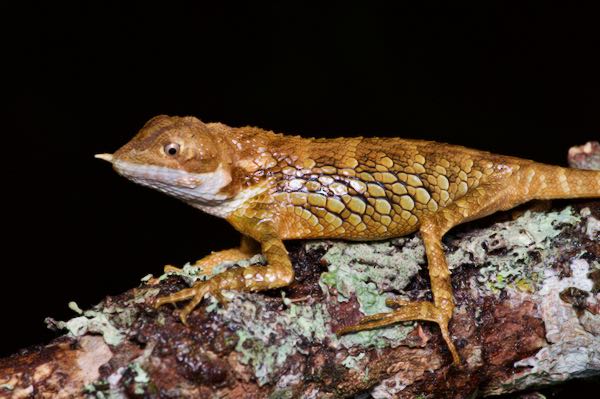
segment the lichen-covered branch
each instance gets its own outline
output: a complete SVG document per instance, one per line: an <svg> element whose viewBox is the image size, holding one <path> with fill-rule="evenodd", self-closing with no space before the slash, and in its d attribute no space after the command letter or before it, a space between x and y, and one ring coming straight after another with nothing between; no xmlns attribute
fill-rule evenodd
<svg viewBox="0 0 600 399"><path fill-rule="evenodd" d="M199 279L209 278L188 264L181 272L143 278L140 286L115 297L108 297L91 310L83 311L74 303L69 304L77 316L65 322L47 319L50 328L68 332L45 347L35 347L0 360L0 397L115 398L131 397L192 398L458 398L516 392L576 378L600 375L600 201L516 211L461 226L444 239L457 305L450 329L464 362L460 368L451 367L451 358L435 324L414 322L339 337L335 333L339 328L356 323L361 316L391 310L386 306L385 297L431 300L423 246L418 235L380 242L356 243L325 241L287 243L296 273L296 282L286 289L254 294L230 292L226 307L209 298L189 317L187 326L181 323L173 307L154 308L151 303L155 297L177 291ZM572 166L598 170L598 142L571 149L568 159ZM261 255L237 264L223 263L212 272L264 262Z"/></svg>
<svg viewBox="0 0 600 399"><path fill-rule="evenodd" d="M190 317L188 326L181 324L173 307L152 308L150 300L160 294L173 292L201 278L193 266L158 278L146 277L140 286L116 297L108 297L93 309L83 312L74 303L70 306L80 315L66 322L47 320L50 327L69 332L48 346L0 360L0 396L18 398L40 393L65 397L132 397L333 398L342 397L405 398L466 397L475 392L486 395L516 391L575 378L600 374L600 239L600 206L599 202L501 216L460 228L445 239L457 303L451 331L465 364L460 368L451 367L451 359L435 325L413 322L339 337L334 333L339 327L355 323L361 315L388 311L384 299L389 296L430 300L423 247L417 235L382 242L352 243L326 241L289 243L298 280L288 289L256 294L230 293L227 307L210 300ZM261 256L248 260L245 264L261 262ZM238 266L224 263L219 269Z"/></svg>

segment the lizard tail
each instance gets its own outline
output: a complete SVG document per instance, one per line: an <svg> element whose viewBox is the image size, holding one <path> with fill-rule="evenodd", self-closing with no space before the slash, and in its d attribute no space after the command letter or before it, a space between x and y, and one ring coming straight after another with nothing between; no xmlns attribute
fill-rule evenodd
<svg viewBox="0 0 600 399"><path fill-rule="evenodd" d="M574 169L541 164L535 164L534 167L525 168L522 172L521 178L522 188L528 192L528 197L535 199L546 199L589 198L600 197L600 171Z"/></svg>

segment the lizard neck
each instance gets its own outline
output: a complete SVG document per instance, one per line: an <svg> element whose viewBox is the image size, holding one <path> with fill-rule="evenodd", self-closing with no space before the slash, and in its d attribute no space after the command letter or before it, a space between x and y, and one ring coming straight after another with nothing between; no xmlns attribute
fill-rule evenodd
<svg viewBox="0 0 600 399"><path fill-rule="evenodd" d="M232 197L245 191L253 192L260 191L260 187L265 186L272 175L278 172L284 167L294 162L299 158L306 147L305 143L307 140L298 136L287 136L258 128L250 127L232 128L219 123L207 124L216 136L224 137L227 142L227 147L231 149L231 183L222 189L222 193L227 194Z"/></svg>
<svg viewBox="0 0 600 399"><path fill-rule="evenodd" d="M303 139L297 136L286 136L258 128L250 127L233 128L219 123L211 123L207 125L214 135L226 143L226 148L231 149L229 169L230 177L229 182L221 187L214 201L185 200L190 205L205 212L218 217L226 218L253 198L258 196L273 188L273 174L281 169L280 165L284 164L289 157L297 151L300 143Z"/></svg>
<svg viewBox="0 0 600 399"><path fill-rule="evenodd" d="M221 124L208 124L213 132L220 133L228 137L228 144L233 150L234 158L233 165L242 171L241 176L245 176L250 183L255 182L257 177L262 177L265 172L285 163L290 163L291 158L297 159L299 155L306 146L307 139L297 136L291 136L280 134L254 127L231 128Z"/></svg>
<svg viewBox="0 0 600 399"><path fill-rule="evenodd" d="M234 196L211 202L201 201L186 201L187 203L195 208L199 209L206 213L222 218L227 218L251 199L263 193L268 190L268 185L263 182L263 183L253 185L239 190Z"/></svg>

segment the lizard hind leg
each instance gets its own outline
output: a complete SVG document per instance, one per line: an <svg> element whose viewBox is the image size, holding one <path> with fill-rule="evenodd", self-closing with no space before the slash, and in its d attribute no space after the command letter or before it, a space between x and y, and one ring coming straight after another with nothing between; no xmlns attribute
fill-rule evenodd
<svg viewBox="0 0 600 399"><path fill-rule="evenodd" d="M451 339L448 326L453 314L454 306L453 291L450 278L450 273L442 246L441 240L444 234L453 227L465 221L474 219L490 214L499 209L503 209L510 200L510 185L508 191L504 191L499 184L488 184L490 185L473 190L463 197L437 212L426 216L421 221L420 232L425 248L433 298L433 302L416 302L388 300L387 305L399 306L399 308L391 312L368 316L360 320L359 324L341 329L337 334L342 334L385 326L401 321L421 320L434 322L439 325L443 338L449 349L455 365L460 364L460 358L457 350Z"/></svg>
<svg viewBox="0 0 600 399"><path fill-rule="evenodd" d="M361 331L374 328L382 327L399 322L419 320L435 322L439 325L443 338L449 349L455 366L460 364L460 358L456 348L450 336L448 325L453 313L454 305L450 276L441 244L441 234L434 223L424 222L421 227L421 233L426 250L430 277L434 302L397 300L389 299L385 302L389 306L398 308L390 312L371 315L361 318L358 324L346 327L338 331L338 335Z"/></svg>

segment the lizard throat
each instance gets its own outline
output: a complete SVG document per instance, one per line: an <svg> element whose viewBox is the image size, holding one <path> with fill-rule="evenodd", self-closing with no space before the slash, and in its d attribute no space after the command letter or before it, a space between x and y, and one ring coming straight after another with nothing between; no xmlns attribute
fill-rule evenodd
<svg viewBox="0 0 600 399"><path fill-rule="evenodd" d="M210 214L221 217L226 217L243 203L247 198L247 194L242 193L232 196L223 193L222 189L230 184L232 180L230 172L221 165L214 171L206 173L191 173L181 170L159 166L115 160L113 166L117 173L138 184L160 191L183 201Z"/></svg>

